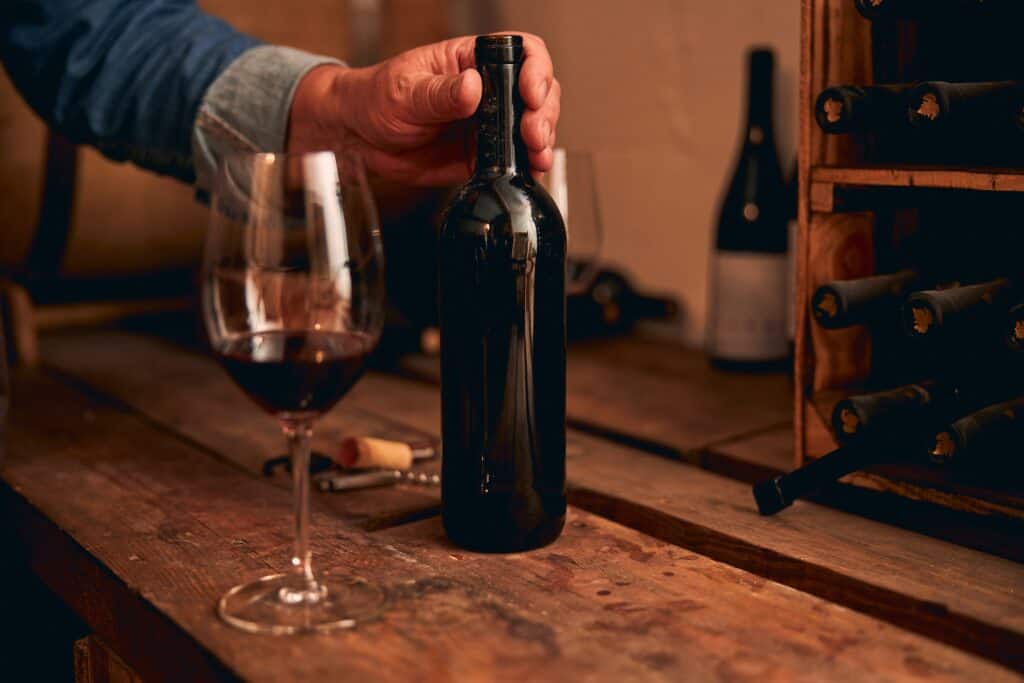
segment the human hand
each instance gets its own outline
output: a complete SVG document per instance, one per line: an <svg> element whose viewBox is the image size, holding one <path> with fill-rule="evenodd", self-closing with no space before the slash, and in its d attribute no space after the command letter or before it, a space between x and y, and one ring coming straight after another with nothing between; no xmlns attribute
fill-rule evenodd
<svg viewBox="0 0 1024 683"><path fill-rule="evenodd" d="M369 171L379 177L412 185L437 186L456 184L468 178L472 163L466 142L469 131L466 119L474 113L481 99L482 83L474 59L475 36L464 36L410 50L378 64L358 69L327 65L313 69L299 82L291 107L287 151L298 152L333 148L343 139L353 140L362 153ZM544 42L538 36L523 34L525 57L518 83L525 107L521 130L532 170L542 172L550 170L562 89L553 74L553 64Z"/></svg>

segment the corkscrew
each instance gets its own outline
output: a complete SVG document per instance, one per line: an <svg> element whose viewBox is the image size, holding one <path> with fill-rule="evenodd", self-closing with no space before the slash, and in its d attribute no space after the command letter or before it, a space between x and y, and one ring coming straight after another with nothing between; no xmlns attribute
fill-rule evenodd
<svg viewBox="0 0 1024 683"><path fill-rule="evenodd" d="M331 492L386 486L402 483L408 483L427 486L436 486L440 484L440 476L436 474L397 470L379 470L352 474L338 474L320 475L315 478L316 483L320 491Z"/></svg>

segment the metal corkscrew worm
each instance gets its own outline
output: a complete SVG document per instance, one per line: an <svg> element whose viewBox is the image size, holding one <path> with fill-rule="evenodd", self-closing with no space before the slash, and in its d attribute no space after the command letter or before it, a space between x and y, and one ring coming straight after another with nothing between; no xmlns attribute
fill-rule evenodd
<svg viewBox="0 0 1024 683"><path fill-rule="evenodd" d="M400 483L408 483L427 486L435 486L440 484L440 476L436 474L397 470L380 470L355 474L317 477L317 485L320 491L331 492L350 490L392 485Z"/></svg>

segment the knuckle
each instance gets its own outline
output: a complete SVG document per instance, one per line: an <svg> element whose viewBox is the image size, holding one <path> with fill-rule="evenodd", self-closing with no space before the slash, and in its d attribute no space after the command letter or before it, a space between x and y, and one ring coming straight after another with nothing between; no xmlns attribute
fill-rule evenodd
<svg viewBox="0 0 1024 683"><path fill-rule="evenodd" d="M398 108L406 104L413 87L412 79L407 73L392 73L388 79L387 87L385 89L385 96L387 104L391 107Z"/></svg>

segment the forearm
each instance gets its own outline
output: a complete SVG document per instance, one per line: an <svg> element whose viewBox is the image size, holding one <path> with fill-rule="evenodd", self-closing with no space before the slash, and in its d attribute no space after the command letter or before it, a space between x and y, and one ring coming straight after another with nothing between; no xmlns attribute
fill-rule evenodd
<svg viewBox="0 0 1024 683"><path fill-rule="evenodd" d="M290 121L293 110L305 111L312 106L324 106L327 93L321 93L322 74L345 69L337 60L285 47L259 46L246 51L237 59L214 81L205 94L196 117L192 141L197 188L203 193L210 189L218 160L225 154L237 151L270 152L307 149L306 145L298 144L290 132ZM308 149L323 149L331 147L326 143Z"/></svg>
<svg viewBox="0 0 1024 683"><path fill-rule="evenodd" d="M74 2L67 0L8 0L0 11L0 56L8 73L30 105L49 125L76 142L95 145L112 158L132 161L147 168L188 180L193 176L190 142L193 123L203 94L220 73L243 52L259 43L215 18L203 13L190 0L97 0Z"/></svg>

